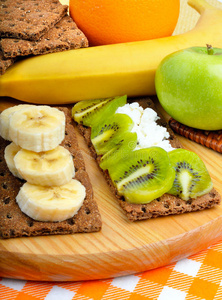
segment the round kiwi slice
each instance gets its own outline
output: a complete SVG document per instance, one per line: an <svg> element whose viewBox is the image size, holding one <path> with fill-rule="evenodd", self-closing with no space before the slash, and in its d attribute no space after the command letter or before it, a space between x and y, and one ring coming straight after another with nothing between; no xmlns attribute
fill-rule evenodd
<svg viewBox="0 0 222 300"><path fill-rule="evenodd" d="M168 193L176 196L184 200L188 200L192 198L196 198L207 193L212 189L213 185L210 176L204 163L201 159L196 153L183 149L175 149L169 153L170 162L174 169L176 174L174 182L172 188L168 192Z"/></svg>
<svg viewBox="0 0 222 300"><path fill-rule="evenodd" d="M115 164L126 155L133 150L134 150L137 144L137 136L136 132L124 132L126 133L122 134L120 139L114 147L104 154L101 158L100 163L100 167L103 169L108 169L111 165Z"/></svg>
<svg viewBox="0 0 222 300"><path fill-rule="evenodd" d="M103 123L96 126L96 125L91 128L91 141L95 149L97 154L100 155L104 154L117 145L120 140L122 139L122 135L127 132L131 131L133 127L134 123L133 121L128 115L124 114L115 113Z"/></svg>
<svg viewBox="0 0 222 300"><path fill-rule="evenodd" d="M101 123L102 121L106 119L113 114L114 114L118 107L125 105L127 101L127 97L125 96L119 96L117 97L108 98L104 99L88 100L81 101L74 105L72 109L72 116L77 123L82 124L86 126L92 127L95 124Z"/></svg>
<svg viewBox="0 0 222 300"><path fill-rule="evenodd" d="M175 170L171 167L168 154L165 150L159 147L151 147L148 148L132 151L116 164L109 168L109 173L112 180L117 189L119 194L124 196L125 200L131 203L143 204L148 203L164 194L166 192L171 188L175 177Z"/></svg>

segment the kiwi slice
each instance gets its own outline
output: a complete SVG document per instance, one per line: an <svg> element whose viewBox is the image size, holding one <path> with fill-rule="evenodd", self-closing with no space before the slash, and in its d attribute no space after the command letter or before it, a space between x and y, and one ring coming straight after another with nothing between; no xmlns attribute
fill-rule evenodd
<svg viewBox="0 0 222 300"><path fill-rule="evenodd" d="M103 123L96 126L96 125L92 127L91 132L91 141L95 149L97 154L100 155L104 154L117 145L118 143L121 139L122 134L123 134L130 131L133 127L134 123L133 121L128 115L124 114L115 113Z"/></svg>
<svg viewBox="0 0 222 300"><path fill-rule="evenodd" d="M116 145L102 156L100 162L100 167L103 169L109 169L109 166L111 166L115 164L126 155L133 150L134 150L137 144L137 136L136 132L127 132L123 134L122 134L119 141L118 141Z"/></svg>
<svg viewBox="0 0 222 300"><path fill-rule="evenodd" d="M196 153L183 149L175 149L169 153L170 162L174 169L176 174L174 182L172 188L168 192L168 193L176 196L184 200L188 200L192 198L196 198L207 193L212 189L213 185L210 176L204 163L201 159Z"/></svg>
<svg viewBox="0 0 222 300"><path fill-rule="evenodd" d="M75 121L80 124L91 127L95 124L101 123L102 121L106 119L113 114L114 114L118 107L125 105L127 101L127 97L124 95L125 96L121 96L103 99L89 100L81 101L74 105L72 109L72 116Z"/></svg>
<svg viewBox="0 0 222 300"><path fill-rule="evenodd" d="M148 148L132 151L116 164L109 168L109 174L119 194L124 196L125 200L131 203L143 204L148 203L164 194L166 192L172 187L175 176L175 170L171 167L168 154L165 150L159 147L152 147Z"/></svg>

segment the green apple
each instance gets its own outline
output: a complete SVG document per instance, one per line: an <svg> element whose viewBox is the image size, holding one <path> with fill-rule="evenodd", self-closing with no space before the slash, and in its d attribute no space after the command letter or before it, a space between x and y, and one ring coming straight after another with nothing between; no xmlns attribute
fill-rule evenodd
<svg viewBox="0 0 222 300"><path fill-rule="evenodd" d="M155 81L156 93L161 105L169 115L182 124L199 129L208 130L222 130L222 49L210 47L208 44L207 47L193 47L175 52L164 58L158 67L156 72Z"/></svg>

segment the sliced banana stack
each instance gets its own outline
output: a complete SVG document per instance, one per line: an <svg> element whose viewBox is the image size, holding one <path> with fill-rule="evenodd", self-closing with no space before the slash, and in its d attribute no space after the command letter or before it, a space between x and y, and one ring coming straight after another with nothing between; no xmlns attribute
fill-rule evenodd
<svg viewBox="0 0 222 300"><path fill-rule="evenodd" d="M68 150L61 146L57 146L55 149L44 152L35 152L23 149L22 149L15 155L14 160L15 166L21 176L28 182L32 184L47 186L58 186L63 185L67 183L74 177L75 173L73 159L71 154Z"/></svg>
<svg viewBox="0 0 222 300"><path fill-rule="evenodd" d="M46 187L38 185L33 185L29 183L25 183L21 188L16 198L16 200L21 210L26 214L32 218L39 221L62 221L70 218L77 213L83 203L86 194L85 188L78 180L73 179L68 183L59 187Z"/></svg>
<svg viewBox="0 0 222 300"><path fill-rule="evenodd" d="M72 217L77 213L84 201L86 194L86 189L79 181L73 178L75 174L75 169L71 153L66 149L59 145L65 137L65 114L60 110L45 105L39 106L22 104L7 109L2 112L0 116L0 133L3 138L13 142L5 148L4 154L7 166L13 175L27 181L21 188L16 198L16 200L21 210L27 215L37 221L48 221L53 222L62 221Z"/></svg>
<svg viewBox="0 0 222 300"><path fill-rule="evenodd" d="M17 153L21 150L21 147L12 142L7 146L6 147L4 152L4 156L7 166L12 174L16 177L23 179L23 178L19 172L18 171L15 165L14 158Z"/></svg>
<svg viewBox="0 0 222 300"><path fill-rule="evenodd" d="M29 107L23 108L13 113L10 118L9 125L9 136L11 140L22 148L36 152L39 152L51 150L58 146L61 143L65 136L65 116L63 112L55 108L47 106L33 106Z"/></svg>

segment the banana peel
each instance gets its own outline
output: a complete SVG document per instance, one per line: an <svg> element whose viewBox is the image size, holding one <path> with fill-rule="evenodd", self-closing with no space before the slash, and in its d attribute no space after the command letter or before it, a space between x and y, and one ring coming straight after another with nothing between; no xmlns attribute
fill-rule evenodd
<svg viewBox="0 0 222 300"><path fill-rule="evenodd" d="M125 94L129 97L146 96L156 95L154 80L156 69L163 58L169 54L182 49L194 46L204 46L209 43L215 47L222 48L222 9L214 7L204 0L188 0L188 4L201 15L195 27L191 30L185 33L169 37L145 41L117 44L85 48L31 57L20 61L11 66L0 78L0 96L6 96L15 98L22 101L40 104L64 104L77 102L83 100L111 97Z"/></svg>

